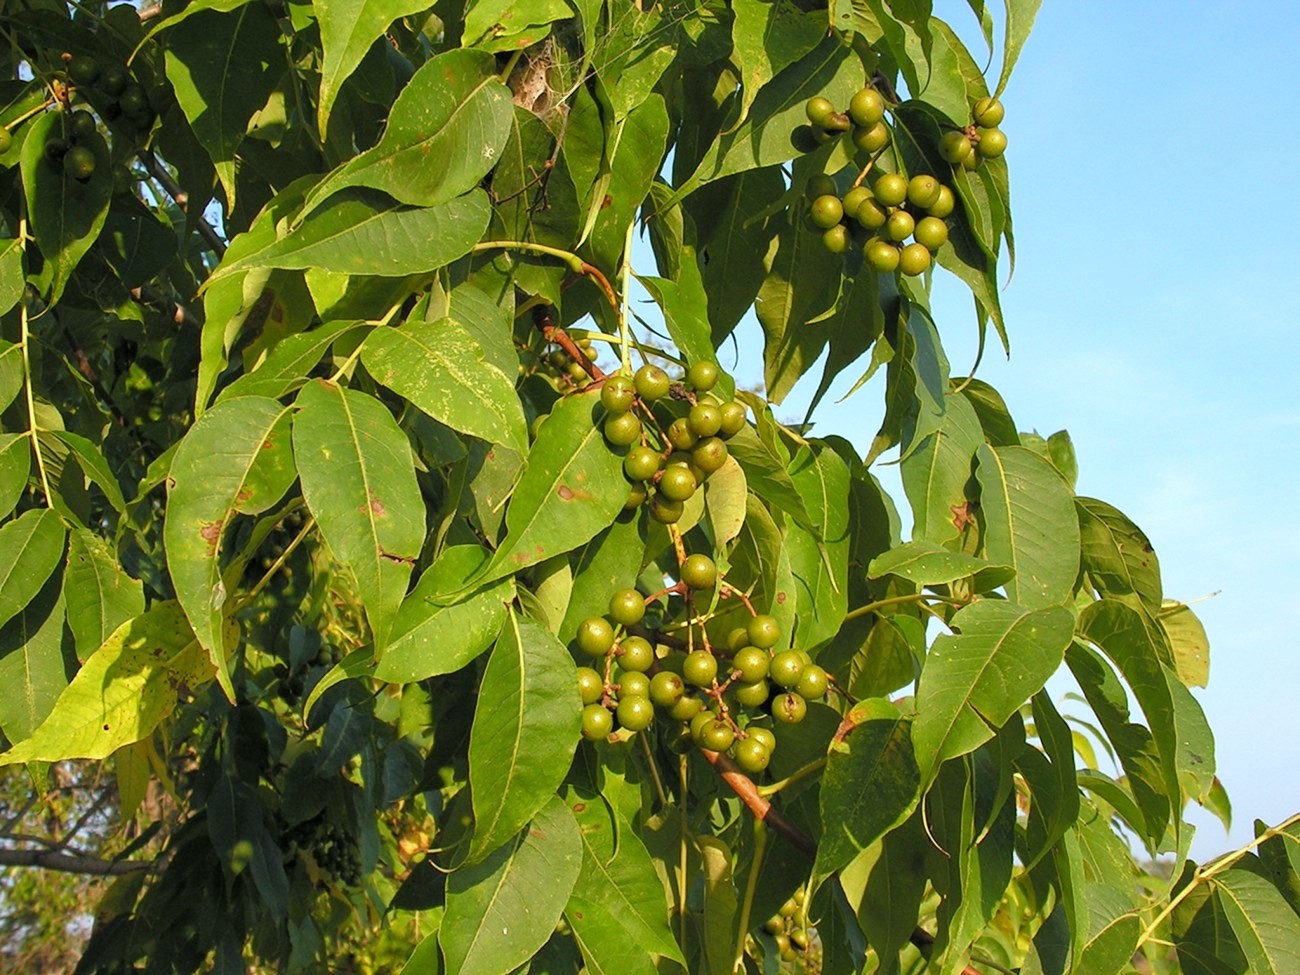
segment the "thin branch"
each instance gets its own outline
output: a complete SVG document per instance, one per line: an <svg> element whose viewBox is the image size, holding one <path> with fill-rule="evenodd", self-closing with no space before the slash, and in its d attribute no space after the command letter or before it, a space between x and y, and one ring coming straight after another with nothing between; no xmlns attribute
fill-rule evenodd
<svg viewBox="0 0 1300 975"><path fill-rule="evenodd" d="M151 152L141 150L138 156L151 177L159 183L182 211L188 215L188 196L167 170ZM195 218L196 228L210 248L221 258L226 252L227 244L201 214Z"/></svg>
<svg viewBox="0 0 1300 975"><path fill-rule="evenodd" d="M0 850L0 866L35 867L69 873L99 876L120 876L152 869L154 863L138 861L113 861L87 857L75 856L60 852L27 850Z"/></svg>
<svg viewBox="0 0 1300 975"><path fill-rule="evenodd" d="M155 289L148 287L137 287L129 290L133 299L142 304L162 308L169 313L175 324L197 329L201 327L200 321L183 305L168 298Z"/></svg>
<svg viewBox="0 0 1300 975"><path fill-rule="evenodd" d="M576 344L563 328L556 324L552 316L553 307L547 305L539 305L533 309L534 325L547 341L557 344L595 380L599 381L606 378L606 373L588 357L584 351Z"/></svg>

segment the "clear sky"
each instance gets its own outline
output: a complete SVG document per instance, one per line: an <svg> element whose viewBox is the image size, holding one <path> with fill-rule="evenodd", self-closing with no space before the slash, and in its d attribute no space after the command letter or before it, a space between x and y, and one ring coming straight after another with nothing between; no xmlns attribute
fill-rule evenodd
<svg viewBox="0 0 1300 975"><path fill-rule="evenodd" d="M1070 430L1080 460L1079 491L1114 503L1147 532L1161 560L1166 595L1187 601L1218 593L1195 607L1211 639L1211 684L1197 693L1216 735L1219 773L1235 806L1232 833L1197 809L1193 857L1207 858L1250 840L1255 817L1273 823L1300 809L1300 646L1286 614L1300 598L1300 560L1286 497L1300 486L1300 405L1291 391L1300 357L1300 208L1293 177L1300 163L1300 4L1281 0L1241 7L1221 2L1046 0L1004 99L1018 264L1002 296L1013 348L1009 363L994 345L977 375L1000 389L1021 429ZM935 316L957 375L974 359L975 324L968 294L941 272L936 282ZM858 375L853 373L818 413L818 433L841 433L865 450L880 419L880 387L874 382L840 405L831 404ZM935 5L965 35L972 20L964 2ZM798 419L808 390L795 390L780 415ZM737 369L744 376L762 372L746 351ZM1050 685L1063 693L1073 688L1067 676Z"/></svg>

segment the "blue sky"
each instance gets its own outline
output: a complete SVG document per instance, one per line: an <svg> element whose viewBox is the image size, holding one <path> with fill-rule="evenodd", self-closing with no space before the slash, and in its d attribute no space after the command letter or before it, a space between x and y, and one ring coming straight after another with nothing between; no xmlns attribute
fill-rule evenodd
<svg viewBox="0 0 1300 975"><path fill-rule="evenodd" d="M1167 596L1189 601L1218 592L1195 607L1211 639L1211 684L1197 694L1216 734L1219 773L1235 805L1232 834L1197 809L1193 857L1207 858L1250 840L1255 817L1274 823L1300 808L1300 649L1286 612L1300 595L1300 560L1288 516L1288 493L1300 484L1300 403L1290 390L1300 353L1298 278L1300 206L1292 177L1300 157L1300 87L1293 71L1300 48L1300 5L1276 1L1243 8L1211 2L1155 3L1046 0L1005 96L1018 264L1002 296L1013 347L1010 361L991 348L978 375L1001 390L1021 429L1069 430L1080 459L1079 491L1114 503L1147 531L1161 560ZM975 327L968 294L942 273L936 281L935 315L956 373L974 360ZM830 404L857 375L853 373L818 413L818 432L844 434L865 450L880 418L880 389L875 381L843 404ZM972 21L963 2L936 5L962 32ZM802 417L797 389L782 415ZM759 374L758 364L741 362L740 374ZM1067 677L1051 687L1071 689Z"/></svg>

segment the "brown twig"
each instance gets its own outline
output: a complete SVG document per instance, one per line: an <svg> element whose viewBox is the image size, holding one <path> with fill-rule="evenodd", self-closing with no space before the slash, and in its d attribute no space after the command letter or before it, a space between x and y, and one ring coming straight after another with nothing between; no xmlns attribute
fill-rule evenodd
<svg viewBox="0 0 1300 975"><path fill-rule="evenodd" d="M0 866L38 867L68 873L102 876L120 876L152 869L153 863L137 861L114 861L71 855L61 852L30 850L0 850Z"/></svg>
<svg viewBox="0 0 1300 975"><path fill-rule="evenodd" d="M556 324L552 315L553 308L548 305L540 305L533 309L534 324L547 341L557 344L596 381L604 380L607 374L596 365L571 338L563 328Z"/></svg>
<svg viewBox="0 0 1300 975"><path fill-rule="evenodd" d="M134 300L142 304L163 308L168 311L176 324L192 328L201 328L201 323L185 306L168 298L155 289L146 286L133 288L129 292Z"/></svg>
<svg viewBox="0 0 1300 975"><path fill-rule="evenodd" d="M167 170L158 161L154 154L143 149L138 156L151 177L159 183L180 209L188 215L188 196ZM201 214L195 218L196 229L219 258L223 257L226 251L227 244Z"/></svg>

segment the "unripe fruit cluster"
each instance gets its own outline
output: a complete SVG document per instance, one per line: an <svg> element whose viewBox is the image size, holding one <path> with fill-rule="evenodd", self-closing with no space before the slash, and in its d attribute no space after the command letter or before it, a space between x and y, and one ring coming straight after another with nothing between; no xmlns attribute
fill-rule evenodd
<svg viewBox="0 0 1300 975"><path fill-rule="evenodd" d="M53 167L60 168L68 178L83 182L87 182L96 171L98 154L107 152L93 115L89 111L66 111L63 115L62 137L49 138L44 147L45 160Z"/></svg>
<svg viewBox="0 0 1300 975"><path fill-rule="evenodd" d="M878 177L872 187L854 186L841 196L831 177L817 177L809 181L805 191L810 200L809 221L817 229L823 231L823 244L833 253L843 254L864 237L862 251L867 263L879 273L891 273L897 270L909 275L920 275L932 265L934 253L947 242L949 233L945 218L953 212L955 201L952 190L927 173L910 178L897 173L884 173Z"/></svg>
<svg viewBox="0 0 1300 975"><path fill-rule="evenodd" d="M145 88L133 80L126 66L116 64L102 65L93 56L64 54L63 58L68 79L74 89L80 89L83 94L92 93L94 102L106 121L116 121L119 117L129 121L138 131L145 131L152 126L155 116Z"/></svg>
<svg viewBox="0 0 1300 975"><path fill-rule="evenodd" d="M805 110L810 124L808 131L795 134L798 142L807 143L807 149L830 141L848 132L856 148L867 155L875 154L889 144L892 137L890 128L884 120L887 105L883 96L871 86L865 86L854 95L845 111L839 111L829 99L816 95L806 103Z"/></svg>
<svg viewBox="0 0 1300 975"><path fill-rule="evenodd" d="M555 383L583 388L593 382L583 365L562 348L556 348L537 359L536 370L550 377ZM575 345L593 363L599 355L591 339L584 337L575 340ZM535 422L540 423L542 416Z"/></svg>
<svg viewBox="0 0 1300 975"><path fill-rule="evenodd" d="M712 361L699 361L691 365L683 378L695 396L674 385L665 371L651 364L644 365L632 376L619 372L606 380L600 394L605 413L602 430L609 445L627 449L622 468L631 486L626 506L630 510L647 502L651 517L663 524L673 524L682 518L684 506L709 476L723 466L729 456L726 442L746 425L746 408L736 400L723 402L706 395L717 385L719 369ZM654 407L671 396L687 403L694 399L686 414L670 418L666 409L656 416ZM653 422L643 423L640 414Z"/></svg>
<svg viewBox="0 0 1300 975"><path fill-rule="evenodd" d="M781 906L777 913L763 923L762 927L773 939L781 962L791 964L802 956L806 960L816 946L814 932L808 923L805 889L801 887Z"/></svg>
<svg viewBox="0 0 1300 975"><path fill-rule="evenodd" d="M970 170L976 170L983 160L997 158L1003 155L1007 147L1007 138L1004 132L998 127L1004 118L1004 107L997 98L985 97L976 101L972 107L972 123L963 129L946 132L940 139L938 147L939 154L950 164Z"/></svg>

